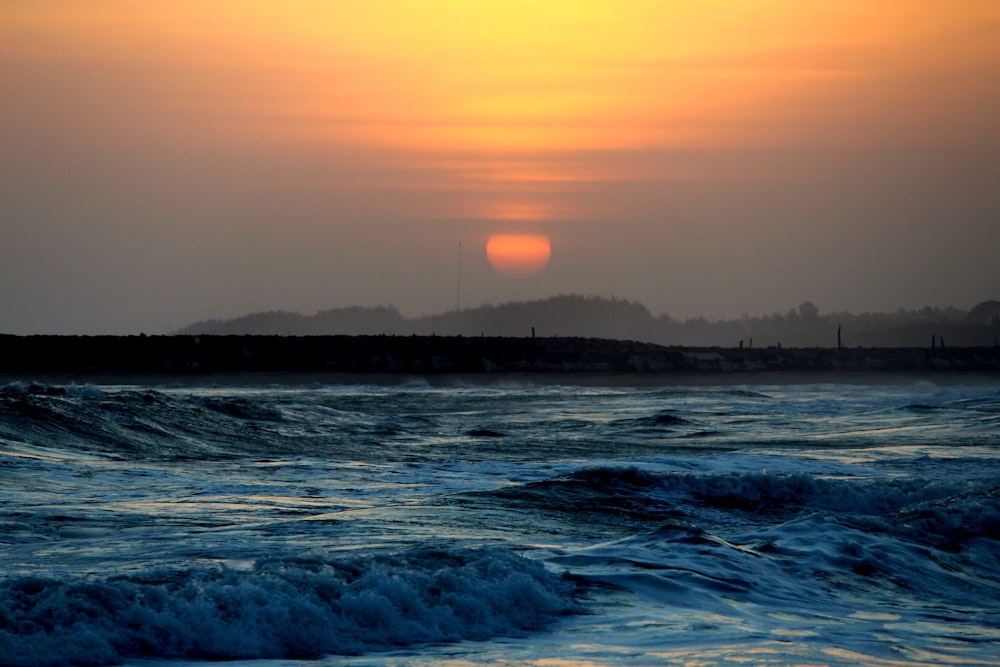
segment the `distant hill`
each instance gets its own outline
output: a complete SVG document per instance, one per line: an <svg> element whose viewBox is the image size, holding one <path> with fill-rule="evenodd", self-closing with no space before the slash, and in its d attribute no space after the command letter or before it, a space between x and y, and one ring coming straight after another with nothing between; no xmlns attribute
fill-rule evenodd
<svg viewBox="0 0 1000 667"><path fill-rule="evenodd" d="M394 307L379 306L375 307L352 307L324 310L310 316L284 311L272 311L250 314L230 320L210 320L198 322L179 330L177 334L236 335L358 335L384 333L399 333L406 328L404 319Z"/></svg>
<svg viewBox="0 0 1000 667"><path fill-rule="evenodd" d="M658 322L646 307L638 303L617 299L564 295L541 300L485 306L410 319L403 318L396 308L384 306L340 308L320 311L310 316L284 311L256 313L229 320L210 320L195 323L175 332L179 334L234 335L427 335L432 334L478 336L530 336L533 328L539 336L567 335L615 339L643 339L657 334Z"/></svg>
<svg viewBox="0 0 1000 667"><path fill-rule="evenodd" d="M985 301L967 312L952 308L900 309L892 313L841 313L821 314L816 306L808 301L785 313L726 320L688 319L680 322L664 314L655 317L643 304L622 299L575 295L562 295L546 299L484 306L415 318L404 318L394 306L334 308L307 315L283 311L256 313L229 320L212 320L195 323L175 333L194 335L448 335L504 337L563 336L631 340L668 345L736 347L837 347L838 342L847 347L991 346L1000 341L1000 301Z"/></svg>

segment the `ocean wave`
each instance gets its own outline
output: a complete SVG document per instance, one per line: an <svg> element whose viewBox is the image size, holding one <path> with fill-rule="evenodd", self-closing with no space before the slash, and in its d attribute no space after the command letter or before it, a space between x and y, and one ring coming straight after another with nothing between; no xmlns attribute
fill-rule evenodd
<svg viewBox="0 0 1000 667"><path fill-rule="evenodd" d="M812 512L786 522L725 537L688 525L672 523L628 537L562 553L552 561L571 570L585 585L618 587L657 604L711 611L724 616L739 617L748 605L821 618L844 617L873 595L889 595L900 610L929 601L943 605L993 605L1000 591L1000 557L992 541L973 541L959 553L930 549L908 531L887 532L878 528L875 523L830 513Z"/></svg>
<svg viewBox="0 0 1000 667"><path fill-rule="evenodd" d="M930 539L940 548L955 549L963 542L977 538L1000 540L1000 485L987 489L922 503L896 514L890 529L897 534L914 535L925 540Z"/></svg>
<svg viewBox="0 0 1000 667"><path fill-rule="evenodd" d="M41 383L33 382L26 384L22 382L14 382L0 387L0 396L35 395L60 396L99 396L103 393L100 388L90 385L48 385Z"/></svg>
<svg viewBox="0 0 1000 667"><path fill-rule="evenodd" d="M833 478L804 473L771 474L766 471L706 475L687 473L658 475L657 488L675 499L685 498L708 505L725 509L773 512L782 510L798 512L819 510L866 515L886 515L900 512L923 503L944 501L970 491L969 485L921 478L889 479L865 479ZM624 470L624 479L632 479L636 474L630 470Z"/></svg>
<svg viewBox="0 0 1000 667"><path fill-rule="evenodd" d="M614 422L614 426L636 432L656 432L669 431L672 427L688 425L690 421L671 412L660 412L656 414L635 418L618 420Z"/></svg>
<svg viewBox="0 0 1000 667"><path fill-rule="evenodd" d="M58 446L88 453L103 453L137 460L218 460L293 455L376 458L378 449L389 441L423 434L439 426L436 416L387 409L378 397L322 391L305 395L301 392L217 391L194 392L130 388L76 393L55 387L10 386L0 393L0 439L30 443L39 447ZM403 409L414 401L403 391L394 396ZM422 396L415 407L422 408Z"/></svg>
<svg viewBox="0 0 1000 667"><path fill-rule="evenodd" d="M577 612L573 583L546 570L539 562L499 549L417 549L397 554L335 559L317 556L264 559L248 570L219 567L152 570L144 573L98 578L15 577L0 581L0 660L10 666L105 665L142 657L214 659L307 658L330 654L356 654L403 645L516 635L542 627L560 615Z"/></svg>
<svg viewBox="0 0 1000 667"><path fill-rule="evenodd" d="M924 526L924 537L931 542L977 536L995 538L1000 531L997 491L982 487L990 483L956 482L918 478L861 479L825 477L802 472L773 474L766 471L717 474L699 474L687 472L651 472L637 466L593 466L548 479L481 493L530 506L534 509L573 515L594 514L612 515L623 520L652 522L685 515L697 516L706 508L740 515L743 521L753 521L755 517L766 522L814 512L830 512L846 515L878 517L885 522Z"/></svg>
<svg viewBox="0 0 1000 667"><path fill-rule="evenodd" d="M917 479L893 480L853 480L824 478L805 473L771 474L760 472L713 475L698 475L686 474L665 476L661 481L661 487L667 490L683 493L693 499L712 506L733 509L774 511L779 510L821 510L862 514L884 514L898 511L915 503L945 498L961 491L962 487L946 482L933 482Z"/></svg>
<svg viewBox="0 0 1000 667"><path fill-rule="evenodd" d="M660 388L653 391L651 395L657 398L673 399L677 398L716 399L729 397L734 398L742 398L756 400L774 400L771 395L747 386L741 387L719 387L711 388L677 387Z"/></svg>
<svg viewBox="0 0 1000 667"><path fill-rule="evenodd" d="M216 412L243 420L251 420L281 422L284 418L281 411L270 406L265 405L243 398L222 399L213 397L200 400L199 402L203 407Z"/></svg>
<svg viewBox="0 0 1000 667"><path fill-rule="evenodd" d="M280 436L279 430L285 422L283 412L270 401L250 396L192 396L152 390L74 390L70 388L29 385L20 387L9 385L0 395L0 437L44 447L55 445L83 452L98 452L130 458L160 460L213 460L287 453L297 445Z"/></svg>

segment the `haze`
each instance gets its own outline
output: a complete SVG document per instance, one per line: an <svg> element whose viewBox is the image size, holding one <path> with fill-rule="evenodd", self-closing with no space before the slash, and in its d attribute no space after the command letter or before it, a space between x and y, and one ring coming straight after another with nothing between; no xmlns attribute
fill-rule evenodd
<svg viewBox="0 0 1000 667"><path fill-rule="evenodd" d="M784 312L808 299L825 312L972 305L1000 296L1000 4L991 0L919 0L615 2L195 1L0 1L0 333L155 333L198 321L278 308L308 313L339 306L392 304L409 317L482 304L574 293L634 299L675 318ZM538 234L551 239L551 260L536 275L511 277L491 268L485 250L490 235Z"/></svg>

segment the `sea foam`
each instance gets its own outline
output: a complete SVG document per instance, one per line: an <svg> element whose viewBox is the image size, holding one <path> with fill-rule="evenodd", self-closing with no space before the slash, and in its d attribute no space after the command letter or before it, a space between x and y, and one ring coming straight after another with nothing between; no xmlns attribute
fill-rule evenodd
<svg viewBox="0 0 1000 667"><path fill-rule="evenodd" d="M143 573L97 578L15 577L0 582L0 653L6 666L108 665L137 657L228 659L317 657L326 654L352 654L409 644L514 635L542 626L561 614L575 612L572 583L546 570L539 562L497 549L413 549L402 553L340 559L317 556L265 559L246 570L219 566L182 569L154 569Z"/></svg>

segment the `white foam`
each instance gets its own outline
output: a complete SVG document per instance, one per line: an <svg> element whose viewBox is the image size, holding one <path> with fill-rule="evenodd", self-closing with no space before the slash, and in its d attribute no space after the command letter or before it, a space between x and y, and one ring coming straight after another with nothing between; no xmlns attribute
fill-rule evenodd
<svg viewBox="0 0 1000 667"><path fill-rule="evenodd" d="M0 581L0 652L6 665L38 667L66 664L109 664L133 657L201 658L206 659L314 657L326 654L351 654L409 644L512 635L540 627L559 615L574 611L573 584L547 571L540 563L503 550L457 550L415 549L407 552L337 560L317 556L266 559L249 571L222 567L179 570L156 569L142 574L99 579L23 577Z"/></svg>

